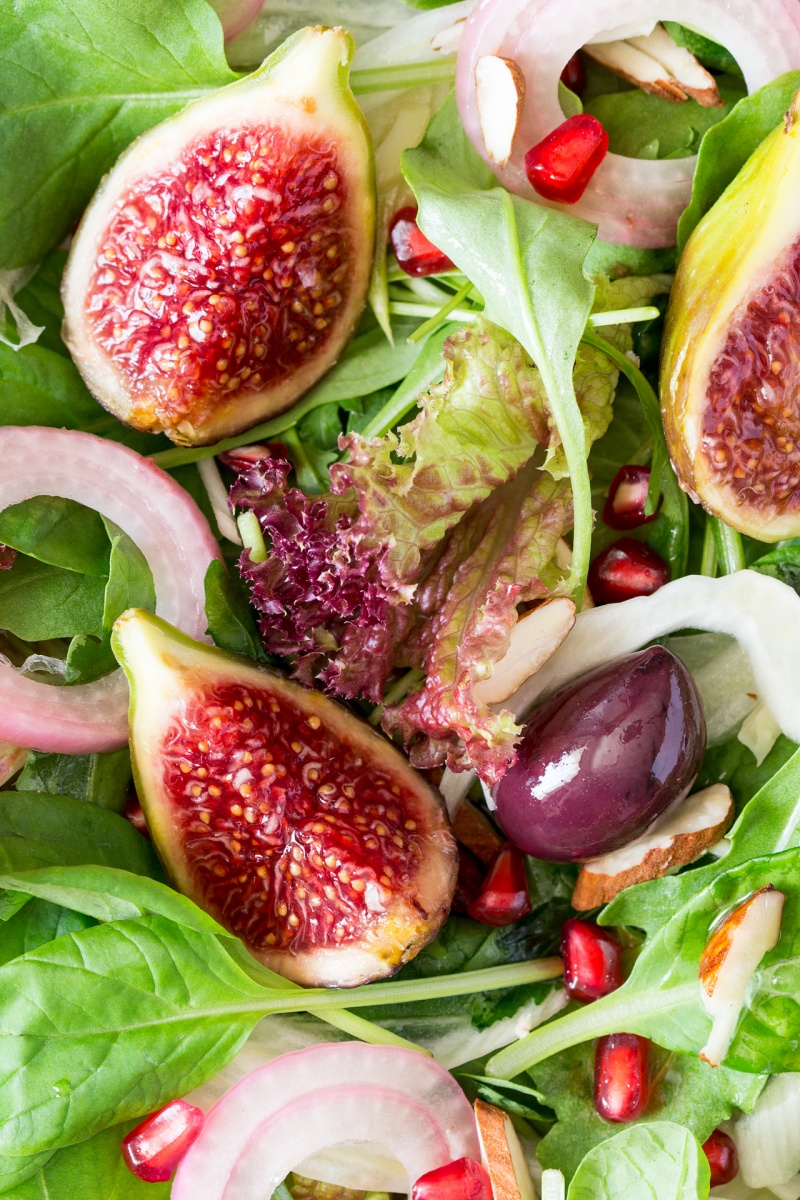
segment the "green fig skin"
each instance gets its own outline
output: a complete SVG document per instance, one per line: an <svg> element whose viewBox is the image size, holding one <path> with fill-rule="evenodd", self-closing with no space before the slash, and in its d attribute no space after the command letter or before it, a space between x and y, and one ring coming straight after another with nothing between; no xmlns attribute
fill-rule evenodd
<svg viewBox="0 0 800 1200"><path fill-rule="evenodd" d="M262 964L306 986L348 987L391 975L436 935L450 910L459 859L441 799L388 741L331 699L239 656L193 641L151 613L132 608L116 621L111 645L130 683L130 741L136 788L155 846L174 885L242 941Z"/></svg>
<svg viewBox="0 0 800 1200"><path fill-rule="evenodd" d="M332 366L353 334L366 301L374 247L375 185L371 136L348 83L355 42L345 30L316 26L296 32L251 75L190 103L179 113L146 132L123 153L95 193L74 238L62 286L65 314L63 337L89 389L102 405L134 429L165 434L180 445L206 444L240 432L290 407Z"/></svg>
<svg viewBox="0 0 800 1200"><path fill-rule="evenodd" d="M663 418L672 461L682 487L703 507L740 532L769 542L800 535L800 396L796 384L797 352L793 350L800 327L800 288L797 284L800 244L800 97L797 93L782 125L769 135L691 235L679 263L666 318L660 377Z"/></svg>

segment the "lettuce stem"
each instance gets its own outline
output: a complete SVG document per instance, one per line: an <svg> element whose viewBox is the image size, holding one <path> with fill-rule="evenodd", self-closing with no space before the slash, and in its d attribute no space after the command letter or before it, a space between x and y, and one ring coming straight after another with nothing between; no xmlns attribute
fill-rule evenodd
<svg viewBox="0 0 800 1200"><path fill-rule="evenodd" d="M718 562L720 570L723 575L729 575L746 568L746 562L741 534L717 517L709 517L708 522L712 528Z"/></svg>
<svg viewBox="0 0 800 1200"><path fill-rule="evenodd" d="M350 84L354 94L359 95L453 82L455 78L456 59L453 55L439 60L352 70L350 74Z"/></svg>

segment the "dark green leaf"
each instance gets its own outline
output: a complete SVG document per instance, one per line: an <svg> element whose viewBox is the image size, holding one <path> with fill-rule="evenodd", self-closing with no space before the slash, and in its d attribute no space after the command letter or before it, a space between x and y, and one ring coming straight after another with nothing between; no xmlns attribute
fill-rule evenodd
<svg viewBox="0 0 800 1200"><path fill-rule="evenodd" d="M11 506L0 513L0 542L44 563L83 574L104 578L108 575L110 544L102 519L98 513L73 501L59 497L42 496Z"/></svg>
<svg viewBox="0 0 800 1200"><path fill-rule="evenodd" d="M19 555L12 568L0 573L0 626L28 641L34 642L73 636L79 633L102 634L104 580L60 569Z"/></svg>
<svg viewBox="0 0 800 1200"><path fill-rule="evenodd" d="M619 1133L590 1152L580 1165L569 1188L568 1200L665 1200L706 1200L709 1189L709 1164L697 1140L683 1127L663 1121L644 1125L638 1124Z"/></svg>
<svg viewBox="0 0 800 1200"><path fill-rule="evenodd" d="M781 580L800 594L800 544L789 543L774 550L767 554L760 557L750 564L752 568L762 573Z"/></svg>
<svg viewBox="0 0 800 1200"><path fill-rule="evenodd" d="M61 327L64 313L60 293L60 284L67 256L66 252L57 249L47 256L29 282L16 296L16 300L24 313L37 325L44 328L37 344L66 356L68 352L61 338Z"/></svg>
<svg viewBox="0 0 800 1200"><path fill-rule="evenodd" d="M85 800L102 808L121 813L127 800L132 775L129 750L125 748L115 752L83 756L53 754L33 751L29 753L27 764L18 781L18 790L41 792L56 796L65 796Z"/></svg>
<svg viewBox="0 0 800 1200"><path fill-rule="evenodd" d="M728 73L741 73L735 58L723 47L691 29L671 21L664 21L663 24L677 44L689 50L708 69Z"/></svg>
<svg viewBox="0 0 800 1200"><path fill-rule="evenodd" d="M215 644L223 649L248 656L262 662L269 661L263 648L252 612L244 594L242 585L237 578L227 572L223 563L216 560L210 564L205 577L205 604L209 633Z"/></svg>
<svg viewBox="0 0 800 1200"><path fill-rule="evenodd" d="M307 414L297 425L297 435L302 443L318 451L332 451L338 455L338 439L343 430L339 404L334 402L320 407Z"/></svg>
<svg viewBox="0 0 800 1200"><path fill-rule="evenodd" d="M85 207L102 176L135 136L179 110L188 100L234 79L224 60L221 27L210 6L199 0L117 0L112 4L89 0L20 0L4 16L0 40L0 69L4 82L0 115L0 150L5 180L0 207L0 266L11 267L33 262L60 242Z"/></svg>

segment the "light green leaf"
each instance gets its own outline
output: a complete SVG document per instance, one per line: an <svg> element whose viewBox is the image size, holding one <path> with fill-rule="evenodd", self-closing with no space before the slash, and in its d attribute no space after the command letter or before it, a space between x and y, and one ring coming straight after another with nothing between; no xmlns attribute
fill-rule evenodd
<svg viewBox="0 0 800 1200"><path fill-rule="evenodd" d="M706 1200L709 1192L710 1175L708 1162L697 1140L690 1132L678 1125L665 1121L644 1125L636 1125L619 1133L590 1152L580 1165L569 1187L568 1200L690 1200Z"/></svg>
<svg viewBox="0 0 800 1200"><path fill-rule="evenodd" d="M96 923L94 918L42 900L31 898L18 912L0 924L0 966L64 935L88 928Z"/></svg>
<svg viewBox="0 0 800 1200"><path fill-rule="evenodd" d="M59 497L42 496L11 506L0 513L0 541L26 555L53 566L105 579L109 570L109 541L102 519L98 513L71 500Z"/></svg>
<svg viewBox="0 0 800 1200"><path fill-rule="evenodd" d="M104 581L95 577L64 570L20 555L10 570L0 572L0 625L24 640L33 642L72 636L78 633L101 635Z"/></svg>
<svg viewBox="0 0 800 1200"><path fill-rule="evenodd" d="M133 1125L126 1123L103 1131L88 1140L55 1152L44 1164L34 1169L30 1178L7 1192L2 1192L4 1200L168 1200L171 1188L169 1183L146 1183L136 1178L127 1168L120 1152L120 1143Z"/></svg>

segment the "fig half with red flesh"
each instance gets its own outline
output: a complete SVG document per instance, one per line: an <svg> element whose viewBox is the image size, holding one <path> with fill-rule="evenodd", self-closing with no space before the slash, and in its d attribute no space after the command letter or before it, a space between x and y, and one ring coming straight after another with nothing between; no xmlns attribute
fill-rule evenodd
<svg viewBox="0 0 800 1200"><path fill-rule="evenodd" d="M761 144L728 189L695 229L681 258L667 313L661 376L661 391L665 425L672 458L683 487L710 511L741 532L769 542L800 535L800 206L800 104L796 95L784 122Z"/></svg>
<svg viewBox="0 0 800 1200"><path fill-rule="evenodd" d="M238 432L290 406L334 363L353 331L366 298L372 256L375 203L370 136L347 82L354 41L344 30L315 27L297 32L250 76L194 102L138 139L121 157L97 191L77 231L64 279L65 339L90 390L106 408L137 429L164 433L182 445L209 442Z"/></svg>
<svg viewBox="0 0 800 1200"><path fill-rule="evenodd" d="M148 612L130 609L115 624L113 647L131 686L130 738L138 792L154 842L175 885L244 942L252 954L268 967L303 985L352 986L393 973L436 935L449 910L456 882L458 855L439 797L386 739L329 698L239 657L193 641Z"/></svg>

